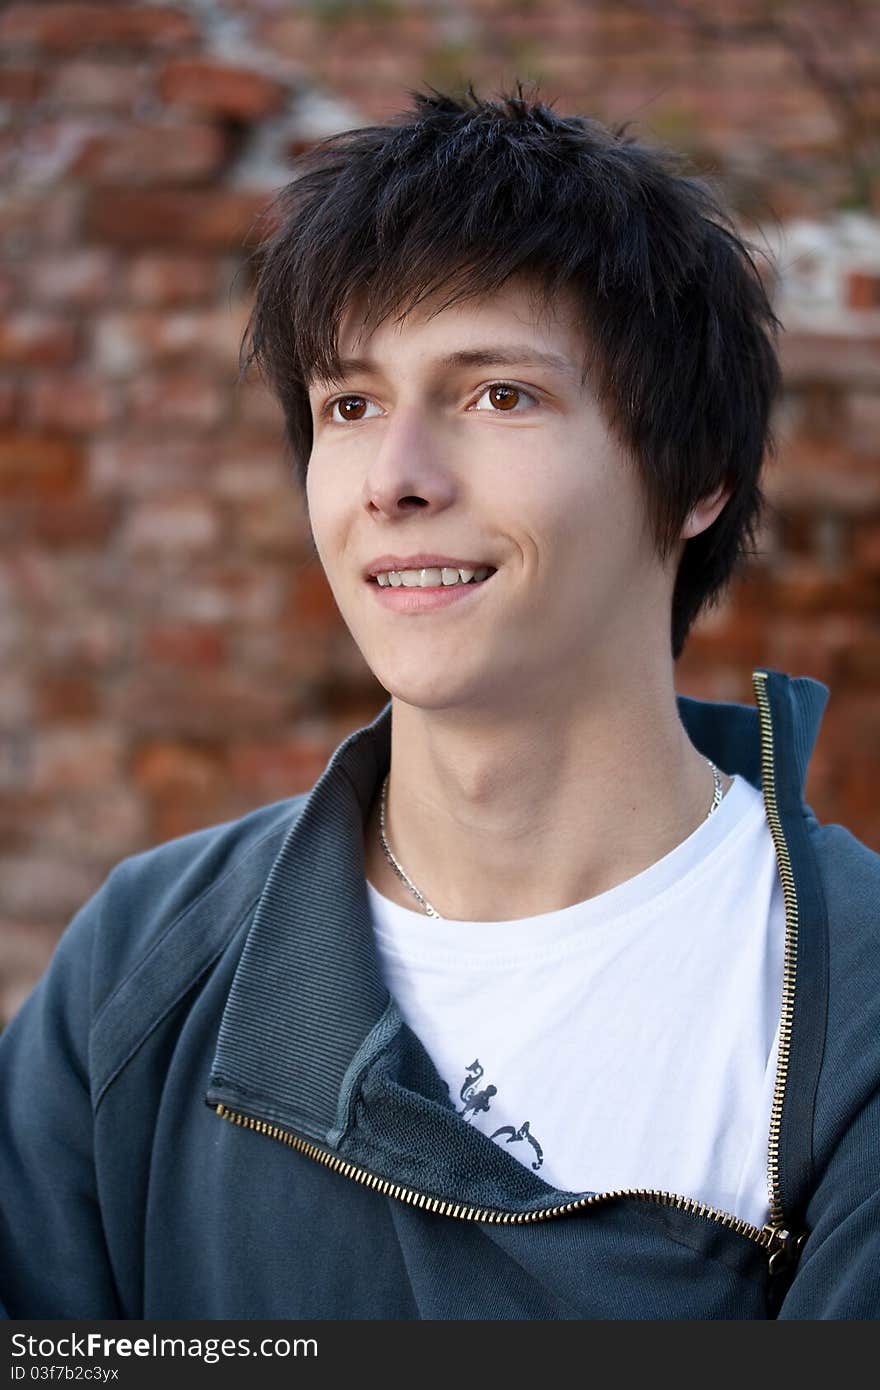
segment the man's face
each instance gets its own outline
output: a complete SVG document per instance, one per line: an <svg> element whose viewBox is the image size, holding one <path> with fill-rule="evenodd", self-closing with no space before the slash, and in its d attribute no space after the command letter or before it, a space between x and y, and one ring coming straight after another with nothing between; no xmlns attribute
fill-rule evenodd
<svg viewBox="0 0 880 1390"><path fill-rule="evenodd" d="M669 662L669 618L674 571L661 568L653 552L637 473L603 421L589 377L583 378L585 342L573 299L557 299L552 314L539 314L528 284L511 282L497 295L456 305L428 318L436 303L426 303L396 325L391 318L366 337L356 308L344 315L339 338L340 358L356 359L339 383L311 382L314 441L306 480L311 533L339 609L368 665L386 690L406 703L427 708L461 706L536 712L648 674L654 662ZM439 605L420 598L427 590L380 585L365 576L381 556L412 557L424 552L496 567L484 583L449 590Z"/></svg>

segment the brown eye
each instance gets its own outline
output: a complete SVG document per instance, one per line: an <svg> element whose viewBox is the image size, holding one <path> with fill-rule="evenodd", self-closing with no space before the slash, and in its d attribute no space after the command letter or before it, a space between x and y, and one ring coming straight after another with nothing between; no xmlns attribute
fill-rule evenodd
<svg viewBox="0 0 880 1390"><path fill-rule="evenodd" d="M357 420L362 418L363 412L366 405L365 398L357 396L347 396L339 399L334 403L339 410L341 415L344 420Z"/></svg>
<svg viewBox="0 0 880 1390"><path fill-rule="evenodd" d="M516 404L520 394L517 388L509 385L500 384L489 387L489 395L493 405L502 410L512 409Z"/></svg>
<svg viewBox="0 0 880 1390"><path fill-rule="evenodd" d="M523 413L522 408L537 405L536 398L529 392L509 382L495 382L484 388L474 407L478 411L487 411L491 413Z"/></svg>

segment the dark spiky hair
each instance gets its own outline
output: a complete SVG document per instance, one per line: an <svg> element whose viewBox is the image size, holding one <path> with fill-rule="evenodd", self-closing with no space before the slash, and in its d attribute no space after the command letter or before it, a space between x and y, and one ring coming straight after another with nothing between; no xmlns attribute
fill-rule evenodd
<svg viewBox="0 0 880 1390"><path fill-rule="evenodd" d="M740 238L708 181L695 175L681 154L643 143L588 116L561 116L516 83L516 91L493 100L429 90L409 92L413 105L385 125L351 129L323 141L299 159L295 179L281 190L267 211L272 227L259 248L255 303L242 345L242 373L253 361L282 404L288 448L303 491L313 439L308 384L313 378L338 379L338 325L356 295L363 296L366 332L396 312L399 320L424 299L442 291L440 307L498 291L512 275L527 275L549 306L560 290L574 290L582 312L588 372L606 421L638 468L658 556L666 561L693 506L725 483L732 494L715 522L683 546L670 615L673 659L678 658L697 614L718 599L744 557L753 552L765 502L759 481L764 454L776 450L769 417L781 383L774 338L781 325L772 310L749 243Z"/></svg>

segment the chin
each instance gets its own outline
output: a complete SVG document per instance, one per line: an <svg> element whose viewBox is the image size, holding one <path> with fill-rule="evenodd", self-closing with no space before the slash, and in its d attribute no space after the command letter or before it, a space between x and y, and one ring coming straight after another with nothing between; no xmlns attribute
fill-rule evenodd
<svg viewBox="0 0 880 1390"><path fill-rule="evenodd" d="M398 676L384 675L378 671L375 676L395 701L420 709L445 709L451 706L465 702L467 698L454 683L444 679L428 680L423 677L408 679Z"/></svg>
<svg viewBox="0 0 880 1390"><path fill-rule="evenodd" d="M375 677L393 699L411 706L424 709L444 709L457 704L466 703L477 697L477 690L462 674L451 669L448 661L438 659L436 672L428 669L428 661L370 661L366 654L362 652Z"/></svg>

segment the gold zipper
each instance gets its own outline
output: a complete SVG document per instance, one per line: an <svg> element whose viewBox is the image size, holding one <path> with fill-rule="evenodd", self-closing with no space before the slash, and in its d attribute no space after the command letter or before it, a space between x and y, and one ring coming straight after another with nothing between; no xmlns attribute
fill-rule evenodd
<svg viewBox="0 0 880 1390"><path fill-rule="evenodd" d="M797 952L797 907L791 863L778 812L774 777L772 724L766 686L767 672L755 670L752 677L759 713L761 741L762 783L766 810L782 879L786 917L783 991L777 1070L771 1114L768 1167L770 1190L770 1222L761 1227L702 1202L657 1189L634 1188L610 1190L580 1197L560 1205L524 1212L475 1207L452 1199L433 1197L376 1175L341 1156L282 1127L217 1103L214 1108L219 1117L284 1143L333 1170L380 1193L433 1213L460 1219L500 1224L524 1224L548 1220L620 1198L637 1198L713 1220L768 1250L770 1273L782 1272L795 1261L806 1239L806 1232L796 1234L785 1227L779 1188L779 1140L783 1097L787 1078Z"/></svg>
<svg viewBox="0 0 880 1390"><path fill-rule="evenodd" d="M518 1213L487 1207L475 1207L455 1200L434 1197L381 1177L312 1141L307 1140L280 1126L231 1109L221 1102L214 1106L217 1116L286 1144L345 1177L361 1183L382 1194L408 1203L435 1214L466 1220L500 1224L522 1224L538 1222L568 1214L622 1197L636 1197L714 1220L753 1241L769 1251L771 1272L783 1266L792 1248L792 1233L777 1226L758 1227L730 1213L719 1211L707 1204L656 1189L618 1189L585 1196L557 1206Z"/></svg>
<svg viewBox="0 0 880 1390"><path fill-rule="evenodd" d="M766 688L767 672L757 669L752 676L761 730L762 786L768 823L776 850L782 884L785 910L785 940L782 995L777 1066L772 1106L768 1150L768 1176L770 1199L770 1223L776 1227L784 1224L779 1178L779 1149L782 1109L788 1069L793 1015L797 960L798 928L798 909L793 872L778 810L775 781L773 733L769 699Z"/></svg>

